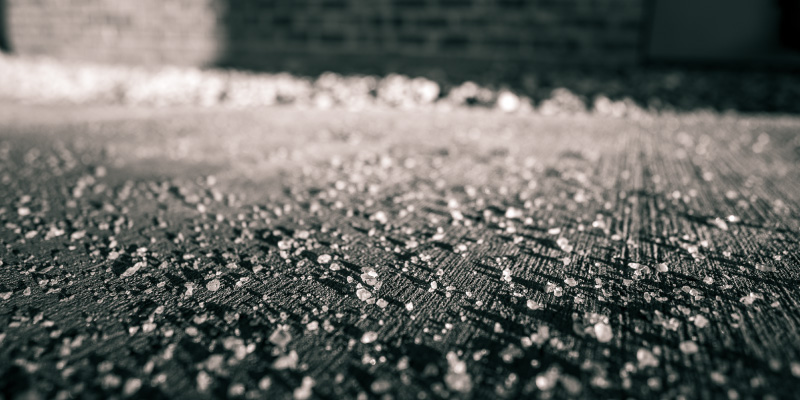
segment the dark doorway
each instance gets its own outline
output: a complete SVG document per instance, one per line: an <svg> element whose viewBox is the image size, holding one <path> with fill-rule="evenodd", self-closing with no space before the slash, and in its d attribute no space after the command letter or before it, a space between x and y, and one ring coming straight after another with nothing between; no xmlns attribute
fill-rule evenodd
<svg viewBox="0 0 800 400"><path fill-rule="evenodd" d="M10 49L7 32L6 7L5 0L0 0L0 51L10 51Z"/></svg>
<svg viewBox="0 0 800 400"><path fill-rule="evenodd" d="M800 52L800 0L778 0L781 15L780 20L780 29L779 33L781 45L788 49Z"/></svg>

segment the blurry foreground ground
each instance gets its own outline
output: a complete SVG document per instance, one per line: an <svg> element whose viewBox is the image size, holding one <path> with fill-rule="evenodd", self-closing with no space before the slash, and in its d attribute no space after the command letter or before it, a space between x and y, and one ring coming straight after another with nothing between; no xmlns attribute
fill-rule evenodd
<svg viewBox="0 0 800 400"><path fill-rule="evenodd" d="M278 107L248 111L179 109L156 111L134 108L41 107L6 105L0 108L0 340L0 398L400 398L793 398L800 389L800 167L800 119L792 117L738 117L701 114L620 119L583 115L568 117L509 115L480 110L450 112L372 110L358 113Z"/></svg>

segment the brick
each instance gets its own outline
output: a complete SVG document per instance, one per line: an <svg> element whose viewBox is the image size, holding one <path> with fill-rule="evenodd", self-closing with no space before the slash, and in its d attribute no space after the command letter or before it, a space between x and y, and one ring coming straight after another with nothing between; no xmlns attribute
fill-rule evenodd
<svg viewBox="0 0 800 400"><path fill-rule="evenodd" d="M422 8L426 7L428 2L425 0L392 0L392 6L399 8Z"/></svg>
<svg viewBox="0 0 800 400"><path fill-rule="evenodd" d="M349 5L346 0L323 0L321 5L323 9L328 10L343 10L347 9Z"/></svg>
<svg viewBox="0 0 800 400"><path fill-rule="evenodd" d="M255 59L288 50L313 56L316 51L344 55L363 54L365 60L380 60L399 51L409 55L422 56L442 51L450 55L514 62L531 59L546 60L567 65L627 63L637 59L643 3L639 0L171 0L102 0L5 0L8 40L19 54L41 54L80 60L95 60L153 63L159 60L182 64L222 62L226 65L246 64ZM219 49L229 49L215 61Z"/></svg>
<svg viewBox="0 0 800 400"><path fill-rule="evenodd" d="M424 29L427 28L435 29L447 27L448 25L448 21L445 17L439 16L431 16L429 17L425 17L420 19L416 21L415 25Z"/></svg>
<svg viewBox="0 0 800 400"><path fill-rule="evenodd" d="M455 50L462 50L467 49L470 43L469 39L465 36L461 35L450 35L441 39L439 43L441 49L450 51Z"/></svg>
<svg viewBox="0 0 800 400"><path fill-rule="evenodd" d="M474 5L474 0L439 0L438 4L444 8L459 8L470 7Z"/></svg>
<svg viewBox="0 0 800 400"><path fill-rule="evenodd" d="M525 7L528 2L529 1L523 0L498 0L498 4L501 8L505 8L518 9Z"/></svg>
<svg viewBox="0 0 800 400"><path fill-rule="evenodd" d="M490 37L485 40L485 43L495 50L500 49L507 49L511 50L521 48L521 39L517 37Z"/></svg>

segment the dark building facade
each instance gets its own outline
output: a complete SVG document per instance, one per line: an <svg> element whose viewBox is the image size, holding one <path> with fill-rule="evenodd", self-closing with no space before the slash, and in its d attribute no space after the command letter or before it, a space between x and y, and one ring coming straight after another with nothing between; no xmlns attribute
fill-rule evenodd
<svg viewBox="0 0 800 400"><path fill-rule="evenodd" d="M654 0L138 0L5 0L6 44L15 54L44 55L70 60L123 63L214 66L316 73L326 70L372 73L400 72L425 73L441 70L469 75L514 73L523 70L566 67L614 69L634 67L658 59L702 59L706 54L723 61L733 53L741 59L741 47L733 46L725 40L745 41L748 48L762 49L781 42L779 30L793 32L779 22L797 20L780 11L799 7L791 1L737 0L730 2L715 0L680 1ZM733 26L745 27L731 31L745 37L732 37L724 32Z"/></svg>

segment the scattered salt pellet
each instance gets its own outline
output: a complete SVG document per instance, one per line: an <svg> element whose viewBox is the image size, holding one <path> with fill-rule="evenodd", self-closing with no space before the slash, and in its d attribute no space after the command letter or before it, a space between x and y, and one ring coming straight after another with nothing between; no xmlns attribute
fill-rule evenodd
<svg viewBox="0 0 800 400"><path fill-rule="evenodd" d="M409 312L414 310L414 304L411 302L409 302L405 304L405 307L408 312L409 310Z"/></svg>
<svg viewBox="0 0 800 400"><path fill-rule="evenodd" d="M381 211L376 212L371 218L372 219L382 224L386 224L388 221L388 217L385 212Z"/></svg>
<svg viewBox="0 0 800 400"><path fill-rule="evenodd" d="M572 396L576 396L582 392L583 388L581 380L573 376L567 375L562 374L559 379L563 388Z"/></svg>
<svg viewBox="0 0 800 400"><path fill-rule="evenodd" d="M546 371L537 375L535 379L535 383L538 389L542 391L549 391L555 388L556 383L557 384L560 373L559 369L555 367L551 367Z"/></svg>
<svg viewBox="0 0 800 400"><path fill-rule="evenodd" d="M332 258L329 254L323 254L319 256L318 255L317 262L321 264L326 264L330 262L331 262Z"/></svg>
<svg viewBox="0 0 800 400"><path fill-rule="evenodd" d="M219 280L220 279L214 279L210 281L206 284L207 291L208 290L214 292L218 290L220 288L221 284Z"/></svg>
<svg viewBox="0 0 800 400"><path fill-rule="evenodd" d="M522 217L523 215L522 211L518 209L511 207L506 210L505 214L505 218L512 219L517 219Z"/></svg>
<svg viewBox="0 0 800 400"><path fill-rule="evenodd" d="M744 296L740 298L740 302L746 305L750 305L754 303L757 299L763 299L763 296L759 294L754 293L750 292L747 296Z"/></svg>
<svg viewBox="0 0 800 400"><path fill-rule="evenodd" d="M504 112L510 113L516 111L520 106L521 102L519 97L515 94L507 90L502 90L498 96L496 103L498 108Z"/></svg>
<svg viewBox="0 0 800 400"><path fill-rule="evenodd" d="M313 392L312 390L315 384L314 379L308 376L303 378L300 387L296 388L293 393L294 400L305 400L310 398Z"/></svg>
<svg viewBox="0 0 800 400"><path fill-rule="evenodd" d="M284 348L292 339L292 337L288 330L282 327L278 327L270 336L269 339L270 342L279 347Z"/></svg>
<svg viewBox="0 0 800 400"><path fill-rule="evenodd" d="M379 284L378 275L374 268L366 267L362 269L362 273L360 276L361 280L366 284L372 286L376 286L376 290Z"/></svg>
<svg viewBox="0 0 800 400"><path fill-rule="evenodd" d="M464 393L472 391L472 383L471 376L467 373L466 364L465 362L459 359L456 353L451 351L446 356L448 364L448 372L445 378L445 383L448 387L451 390Z"/></svg>
<svg viewBox="0 0 800 400"><path fill-rule="evenodd" d="M368 331L363 334L361 340L362 343L367 344L371 343L377 340L378 337L378 333L373 331Z"/></svg>
<svg viewBox="0 0 800 400"><path fill-rule="evenodd" d="M637 360L640 368L651 367L658 367L659 362L655 355L649 350L644 348L640 348L637 352L636 357L637 355Z"/></svg>
<svg viewBox="0 0 800 400"><path fill-rule="evenodd" d="M563 237L561 237L556 240L556 244L565 252L571 252L573 248L573 246L569 244L569 240Z"/></svg>
<svg viewBox="0 0 800 400"><path fill-rule="evenodd" d="M790 363L790 368L792 375L798 378L800 378L800 362L796 361L794 361Z"/></svg>
<svg viewBox="0 0 800 400"><path fill-rule="evenodd" d="M138 392L142 385L141 379L135 378L131 378L126 381L123 387L123 396L131 396Z"/></svg>
<svg viewBox="0 0 800 400"><path fill-rule="evenodd" d="M287 354L281 356L275 359L273 363L273 368L277 370L296 369L299 361L299 357L296 351L292 350Z"/></svg>
<svg viewBox="0 0 800 400"><path fill-rule="evenodd" d="M570 277L570 278L565 279L565 284L571 287L574 287L578 285L578 282L574 279Z"/></svg>
<svg viewBox="0 0 800 400"><path fill-rule="evenodd" d="M378 394L382 394L387 392L391 390L392 386L391 381L384 379L377 379L369 386L373 393Z"/></svg>
<svg viewBox="0 0 800 400"><path fill-rule="evenodd" d="M237 397L242 396L245 392L246 388L245 387L242 383L233 383L228 389L228 397Z"/></svg>
<svg viewBox="0 0 800 400"><path fill-rule="evenodd" d="M713 371L709 374L713 382L717 384L722 385L726 384L727 380L727 378L721 372L717 371Z"/></svg>
<svg viewBox="0 0 800 400"><path fill-rule="evenodd" d="M697 344L695 342L691 341L684 341L679 344L679 346L680 350L685 354L693 354L698 352L699 348Z"/></svg>
<svg viewBox="0 0 800 400"><path fill-rule="evenodd" d="M494 332L497 333L503 333L504 331L503 327L502 326L499 322L496 322L494 325Z"/></svg>
<svg viewBox="0 0 800 400"><path fill-rule="evenodd" d="M356 294L360 301L365 301L369 300L372 296L372 295L368 290L361 288L356 291Z"/></svg>
<svg viewBox="0 0 800 400"><path fill-rule="evenodd" d="M755 267L758 270L764 272L775 272L776 270L776 268L775 267L759 263L757 263Z"/></svg>
<svg viewBox="0 0 800 400"><path fill-rule="evenodd" d="M267 376L266 376L259 380L258 384L258 388L263 391L266 391L272 385L272 381L271 377Z"/></svg>
<svg viewBox="0 0 800 400"><path fill-rule="evenodd" d="M124 271L121 275L122 278L126 278L132 276L138 272L140 268L147 266L146 262L142 261L135 264Z"/></svg>
<svg viewBox="0 0 800 400"><path fill-rule="evenodd" d="M599 342L604 343L610 342L613 338L613 333L610 326L602 322L599 322L594 325L594 332L596 337Z"/></svg>
<svg viewBox="0 0 800 400"><path fill-rule="evenodd" d="M198 374L196 379L197 383L197 387L199 391L203 392L207 390L210 386L213 380L211 376L205 371L200 371Z"/></svg>
<svg viewBox="0 0 800 400"><path fill-rule="evenodd" d="M724 219L720 218L716 218L710 222L712 223L712 224L721 229L726 231L729 229L728 225Z"/></svg>

